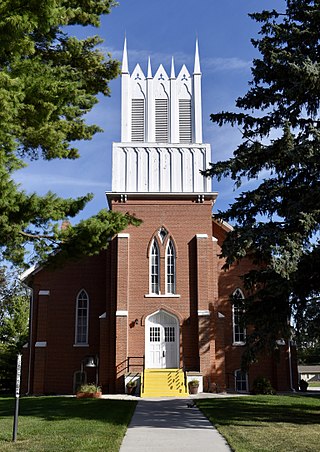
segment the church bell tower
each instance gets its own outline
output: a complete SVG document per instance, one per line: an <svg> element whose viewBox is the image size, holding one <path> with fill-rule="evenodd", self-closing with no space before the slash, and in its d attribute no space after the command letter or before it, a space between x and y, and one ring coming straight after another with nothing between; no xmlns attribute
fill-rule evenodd
<svg viewBox="0 0 320 452"><path fill-rule="evenodd" d="M112 240L116 255L113 280L115 285L115 323L117 341L115 345L115 365L143 357L145 371L188 368L208 375L212 364L209 350L199 331L205 331L210 338L210 309L217 293L217 277L214 272L217 252L216 243L212 238L212 207L217 195L211 191L211 180L203 176L200 171L208 168L211 158L211 146L202 142L201 76L198 42L196 42L193 73L184 64L177 74L173 58L169 75L162 64L153 72L149 57L146 75L139 64L129 73L127 45L125 40L122 63L121 142L113 143L112 191L107 193L109 204L112 210L133 214L143 222L138 228L131 226Z"/></svg>
<svg viewBox="0 0 320 452"><path fill-rule="evenodd" d="M199 171L208 168L211 156L211 146L202 142L201 76L198 42L196 42L193 73L191 74L184 64L176 76L174 61L172 57L170 76L161 64L153 75L149 57L146 75L138 63L130 75L128 65L127 43L125 39L122 64L121 138L121 143L113 143L112 192L107 194L109 199L121 194L123 200L137 193L152 194L180 195L194 193L199 197L199 201L210 194L211 180L202 176Z"/></svg>

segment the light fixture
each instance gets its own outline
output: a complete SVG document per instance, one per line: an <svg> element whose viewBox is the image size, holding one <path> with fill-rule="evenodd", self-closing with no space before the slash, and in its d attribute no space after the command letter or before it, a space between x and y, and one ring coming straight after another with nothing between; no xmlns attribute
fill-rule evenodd
<svg viewBox="0 0 320 452"><path fill-rule="evenodd" d="M97 367L97 365L95 361L95 357L94 356L90 356L86 358L85 363L85 367L93 368Z"/></svg>

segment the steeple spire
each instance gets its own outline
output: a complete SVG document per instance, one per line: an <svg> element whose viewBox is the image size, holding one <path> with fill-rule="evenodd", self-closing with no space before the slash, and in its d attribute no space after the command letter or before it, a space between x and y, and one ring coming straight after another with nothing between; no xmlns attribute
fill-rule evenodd
<svg viewBox="0 0 320 452"><path fill-rule="evenodd" d="M196 40L195 55L194 66L194 70L193 74L201 74L200 63L199 53L198 42L198 37Z"/></svg>
<svg viewBox="0 0 320 452"><path fill-rule="evenodd" d="M127 74L129 73L128 68L128 63L127 46L127 41L125 36L123 52L122 64L122 68L121 73L123 74Z"/></svg>
<svg viewBox="0 0 320 452"><path fill-rule="evenodd" d="M150 57L148 57L148 61L147 74L147 79L152 79L152 72L151 65L151 61Z"/></svg>
<svg viewBox="0 0 320 452"><path fill-rule="evenodd" d="M170 79L174 79L176 78L175 74L174 59L172 56L171 66L171 70Z"/></svg>
<svg viewBox="0 0 320 452"><path fill-rule="evenodd" d="M193 142L198 143L202 143L202 112L201 89L201 74L199 53L198 40L196 38L195 57L194 63L193 82L193 112L194 116L193 129Z"/></svg>

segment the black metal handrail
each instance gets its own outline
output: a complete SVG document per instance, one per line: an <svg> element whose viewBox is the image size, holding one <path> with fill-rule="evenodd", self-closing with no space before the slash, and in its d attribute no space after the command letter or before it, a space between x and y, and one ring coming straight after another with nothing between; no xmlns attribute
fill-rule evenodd
<svg viewBox="0 0 320 452"><path fill-rule="evenodd" d="M132 366L138 367L142 367L142 368L144 372L145 362L145 356L129 356L127 359L127 369L126 367L127 372L130 372L130 367L134 367ZM142 364L140 364L134 363L132 364L129 362L136 359L142 359Z"/></svg>

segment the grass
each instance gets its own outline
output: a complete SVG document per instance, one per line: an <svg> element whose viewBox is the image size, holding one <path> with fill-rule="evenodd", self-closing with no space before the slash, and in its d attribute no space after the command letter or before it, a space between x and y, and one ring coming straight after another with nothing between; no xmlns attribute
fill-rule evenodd
<svg viewBox="0 0 320 452"><path fill-rule="evenodd" d="M100 451L118 451L137 402L130 401L103 399L79 399L63 397L32 397L20 399L17 443L12 442L14 403L14 398L0 398L0 448L1 452L21 451L26 452L55 452L62 451L66 452L81 451L91 452Z"/></svg>
<svg viewBox="0 0 320 452"><path fill-rule="evenodd" d="M288 395L290 396L255 396L197 400L197 405L226 439L234 451L239 452L314 452L319 450L320 438L320 397L316 396Z"/></svg>
<svg viewBox="0 0 320 452"><path fill-rule="evenodd" d="M320 381L315 381L311 382L308 382L310 388L315 387L320 387Z"/></svg>

